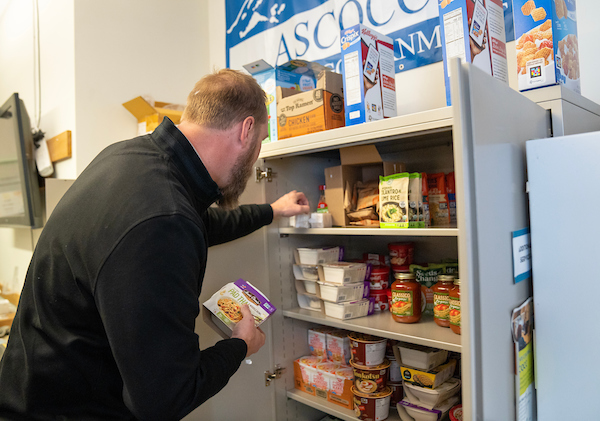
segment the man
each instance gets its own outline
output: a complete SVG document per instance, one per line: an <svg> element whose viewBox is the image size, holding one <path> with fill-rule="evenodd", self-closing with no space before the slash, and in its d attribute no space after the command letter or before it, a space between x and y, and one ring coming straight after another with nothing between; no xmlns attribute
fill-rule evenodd
<svg viewBox="0 0 600 421"><path fill-rule="evenodd" d="M308 201L302 193L290 192L271 205L247 205L236 207L268 130L265 94L251 77L229 69L202 78L191 92L179 127L166 118L152 134L108 146L83 172L52 213L40 237L28 271L6 352L0 364L0 419L33 420L180 419L224 387L245 357L258 351L265 342L264 332L256 328L246 305L242 310L244 316L230 338L200 352L194 328L207 258L207 247L239 238L271 222L274 217L308 213ZM211 207L217 201L219 208Z"/></svg>

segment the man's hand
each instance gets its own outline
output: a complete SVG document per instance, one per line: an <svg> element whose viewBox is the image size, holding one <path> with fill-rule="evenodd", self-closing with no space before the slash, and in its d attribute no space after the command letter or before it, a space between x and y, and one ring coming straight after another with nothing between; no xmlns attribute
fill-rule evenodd
<svg viewBox="0 0 600 421"><path fill-rule="evenodd" d="M246 304L241 306L241 312L243 316L242 320L237 323L233 330L232 338L238 338L244 340L246 343L248 348L246 357L247 357L257 352L265 343L265 334L261 329L255 326L254 318L251 313L249 306Z"/></svg>
<svg viewBox="0 0 600 421"><path fill-rule="evenodd" d="M307 214L310 212L308 199L306 197L302 192L298 192L294 190L281 197L275 202L271 204L274 218L283 216L284 217L288 217L303 214Z"/></svg>

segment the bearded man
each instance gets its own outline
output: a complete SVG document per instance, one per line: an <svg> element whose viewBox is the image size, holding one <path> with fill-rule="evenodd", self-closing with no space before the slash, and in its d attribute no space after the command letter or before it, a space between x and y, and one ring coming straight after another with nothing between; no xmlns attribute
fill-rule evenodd
<svg viewBox="0 0 600 421"><path fill-rule="evenodd" d="M0 364L0 419L31 420L180 419L223 388L245 358L264 346L265 334L257 328L247 306L242 307L243 318L233 331L232 337L200 351L194 330L207 260L207 247L242 237L270 223L277 217L309 213L308 201L302 192L290 192L271 205L238 205L238 198L244 189L267 133L266 95L252 77L227 69L203 77L190 93L180 124L176 127L167 117L153 133L113 144L100 153L81 174L56 207L43 229L30 264L7 348Z"/></svg>

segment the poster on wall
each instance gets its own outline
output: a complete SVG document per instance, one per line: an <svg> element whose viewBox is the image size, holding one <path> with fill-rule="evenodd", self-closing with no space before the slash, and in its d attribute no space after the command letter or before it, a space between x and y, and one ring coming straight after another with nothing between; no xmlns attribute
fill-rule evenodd
<svg viewBox="0 0 600 421"><path fill-rule="evenodd" d="M274 67L295 59L314 61L327 66L341 73L340 30L360 23L392 38L394 42L395 73L399 73L443 60L438 15L438 3L443 0L235 0L226 0L226 62L228 68L241 69L243 65L262 59ZM512 24L512 0L505 0L504 5L507 42L514 39Z"/></svg>

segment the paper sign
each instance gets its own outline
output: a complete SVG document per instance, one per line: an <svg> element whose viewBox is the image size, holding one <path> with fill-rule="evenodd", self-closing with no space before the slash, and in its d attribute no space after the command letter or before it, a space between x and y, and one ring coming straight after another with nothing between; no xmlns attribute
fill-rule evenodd
<svg viewBox="0 0 600 421"><path fill-rule="evenodd" d="M535 398L534 375L534 364L532 336L533 328L533 303L532 298L528 298L522 305L513 310L511 320L511 331L513 339L516 366L515 381L516 417L516 421L532 421L534 412Z"/></svg>
<svg viewBox="0 0 600 421"><path fill-rule="evenodd" d="M529 228L528 228L512 232L513 257L514 279L515 284L531 277L531 244Z"/></svg>

